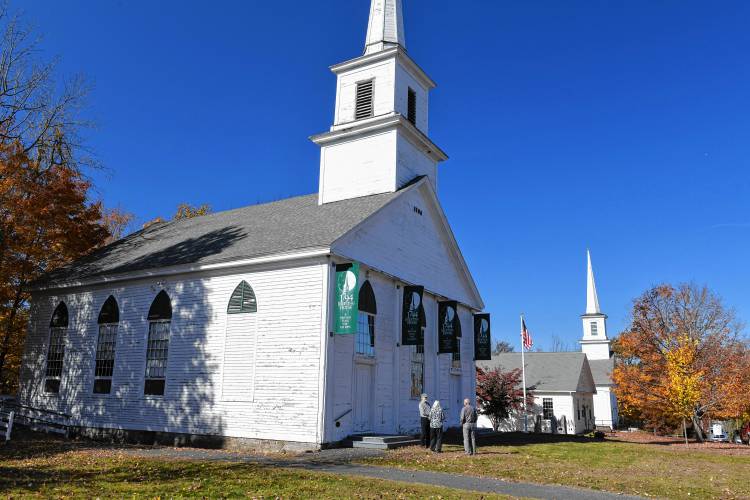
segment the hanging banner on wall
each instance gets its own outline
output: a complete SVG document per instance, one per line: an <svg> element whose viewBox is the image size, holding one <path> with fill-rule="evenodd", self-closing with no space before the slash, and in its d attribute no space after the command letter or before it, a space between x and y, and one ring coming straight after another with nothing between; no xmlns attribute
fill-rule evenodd
<svg viewBox="0 0 750 500"><path fill-rule="evenodd" d="M444 301L438 303L438 354L455 352L457 343L456 338L460 328L456 301Z"/></svg>
<svg viewBox="0 0 750 500"><path fill-rule="evenodd" d="M424 311L422 302L424 290L424 286L404 286L402 316L402 345L424 345L424 340L422 333L422 327L424 323Z"/></svg>
<svg viewBox="0 0 750 500"><path fill-rule="evenodd" d="M357 330L358 313L359 283L359 263L353 263L336 265L336 280L334 322L334 333L339 334L356 334Z"/></svg>
<svg viewBox="0 0 750 500"><path fill-rule="evenodd" d="M491 342L490 315L488 314L478 314L474 316L474 334L475 360L491 360L492 349Z"/></svg>

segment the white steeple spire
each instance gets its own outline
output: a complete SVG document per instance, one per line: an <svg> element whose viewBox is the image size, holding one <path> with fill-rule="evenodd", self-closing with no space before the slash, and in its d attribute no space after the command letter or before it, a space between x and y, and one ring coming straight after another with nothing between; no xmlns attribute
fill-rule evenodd
<svg viewBox="0 0 750 500"><path fill-rule="evenodd" d="M587 249L587 301L586 312L582 317L583 326L582 351L587 355L589 360L610 359L610 341L607 335L606 321L607 316L601 312L598 299L591 258L590 252Z"/></svg>
<svg viewBox="0 0 750 500"><path fill-rule="evenodd" d="M587 250L588 267L587 272L587 299L586 314L588 315L601 314L596 287L590 252L591 251Z"/></svg>
<svg viewBox="0 0 750 500"><path fill-rule="evenodd" d="M365 46L365 55L375 53L399 45L406 50L406 43L405 39L402 6L402 0L372 0L367 34Z"/></svg>

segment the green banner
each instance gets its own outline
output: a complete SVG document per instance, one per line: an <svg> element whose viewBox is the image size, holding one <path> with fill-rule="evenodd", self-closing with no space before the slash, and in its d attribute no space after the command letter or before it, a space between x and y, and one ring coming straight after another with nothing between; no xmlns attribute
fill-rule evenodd
<svg viewBox="0 0 750 500"><path fill-rule="evenodd" d="M356 334L359 308L358 306L359 292L359 263L355 263L336 265L336 271L335 310L334 314L335 318L334 333L339 334Z"/></svg>
<svg viewBox="0 0 750 500"><path fill-rule="evenodd" d="M423 286L405 286L403 294L402 323L402 345L424 345L424 339L422 333L422 328L425 322L424 317L424 311L422 302L424 290Z"/></svg>
<svg viewBox="0 0 750 500"><path fill-rule="evenodd" d="M490 314L478 314L474 316L474 336L475 360L492 360L491 332L490 325Z"/></svg>
<svg viewBox="0 0 750 500"><path fill-rule="evenodd" d="M457 344L456 338L460 329L460 325L457 310L457 301L444 301L438 304L438 354L449 353L455 353Z"/></svg>

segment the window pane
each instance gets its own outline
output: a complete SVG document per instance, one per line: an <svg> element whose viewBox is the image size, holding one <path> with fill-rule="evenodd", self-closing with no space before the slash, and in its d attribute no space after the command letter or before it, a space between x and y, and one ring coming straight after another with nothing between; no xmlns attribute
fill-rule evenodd
<svg viewBox="0 0 750 500"><path fill-rule="evenodd" d="M554 415L553 402L552 398L543 398L543 418L546 420L552 419Z"/></svg>
<svg viewBox="0 0 750 500"><path fill-rule="evenodd" d="M47 364L45 373L46 377L56 378L60 378L62 373L65 349L65 339L67 328L65 327L54 327L50 329L50 340L48 348ZM49 391L53 393L58 391Z"/></svg>
<svg viewBox="0 0 750 500"><path fill-rule="evenodd" d="M410 396L413 398L419 398L423 392L424 382L424 346L412 346L411 355L411 387Z"/></svg>
<svg viewBox="0 0 750 500"><path fill-rule="evenodd" d="M356 353L362 355L373 357L375 356L374 344L375 340L375 317L366 313L360 312L358 316L358 325L355 343L356 345Z"/></svg>
<svg viewBox="0 0 750 500"><path fill-rule="evenodd" d="M103 324L99 326L99 335L96 356L95 377L112 377L115 359L116 340L118 328L118 324Z"/></svg>
<svg viewBox="0 0 750 500"><path fill-rule="evenodd" d="M164 379L166 374L170 328L170 321L161 321L159 322L151 322L149 326L149 330L146 363L146 389L153 391L145 394L155 394L159 392L151 387L149 379ZM161 384L162 390L163 395L163 384Z"/></svg>
<svg viewBox="0 0 750 500"><path fill-rule="evenodd" d="M452 367L460 369L461 367L461 351L460 353L461 347L461 338L455 338L456 346L455 352L452 353Z"/></svg>

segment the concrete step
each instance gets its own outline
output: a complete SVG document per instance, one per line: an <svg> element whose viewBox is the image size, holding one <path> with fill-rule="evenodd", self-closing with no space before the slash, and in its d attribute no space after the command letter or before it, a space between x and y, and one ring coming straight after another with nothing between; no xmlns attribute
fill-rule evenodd
<svg viewBox="0 0 750 500"><path fill-rule="evenodd" d="M404 441L390 442L385 443L379 442L357 441L351 441L349 445L353 448L384 449L393 449L401 447L418 445L421 441L413 439L403 440Z"/></svg>
<svg viewBox="0 0 750 500"><path fill-rule="evenodd" d="M371 434L350 435L344 442L344 446L356 448L383 449L392 449L400 447L418 445L420 441L411 436L381 435Z"/></svg>

